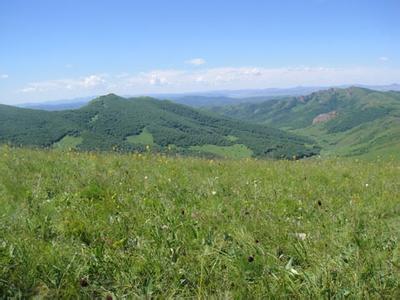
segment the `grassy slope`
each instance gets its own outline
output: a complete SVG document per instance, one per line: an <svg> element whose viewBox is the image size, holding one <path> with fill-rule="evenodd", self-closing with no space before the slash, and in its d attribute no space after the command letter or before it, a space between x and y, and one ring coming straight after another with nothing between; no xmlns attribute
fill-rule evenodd
<svg viewBox="0 0 400 300"><path fill-rule="evenodd" d="M127 136L126 138L129 143L134 144L139 144L151 146L154 145L154 139L151 133L145 128L142 132L138 135Z"/></svg>
<svg viewBox="0 0 400 300"><path fill-rule="evenodd" d="M314 93L304 97L293 97L257 104L244 104L237 106L215 108L217 112L243 120L251 120L258 123L266 124L292 131L298 134L312 137L318 141L323 148L322 155L361 156L370 157L385 156L391 156L400 150L399 138L400 134L400 92L380 92L359 88L349 88L347 89L333 89ZM337 118L322 124L312 125L313 119L320 114L335 111L339 114Z"/></svg>
<svg viewBox="0 0 400 300"><path fill-rule="evenodd" d="M90 298L111 295L131 298L145 295L154 297L281 298L400 298L400 222L399 189L400 166L397 162L369 163L351 160L263 161L256 160L222 161L131 154L127 155L48 151L36 151L3 147L0 152L0 294L4 297Z"/></svg>
<svg viewBox="0 0 400 300"><path fill-rule="evenodd" d="M153 140L153 151L165 152L169 145L175 145L180 153L187 154L193 154L189 147L194 146L214 145L220 147L225 147L243 144L256 156L280 158L305 157L318 153L319 149L312 147L313 141L284 132L273 128L232 120L208 113L197 111L192 108L166 101L160 101L150 98L139 98L125 99L112 94L94 99L86 106L77 110L54 112L39 111L0 105L0 142L18 145L31 145L48 147L54 144L62 147L72 142L73 137L79 138L76 148L82 150L107 150L118 149L124 151L144 151L147 142ZM230 135L237 137L235 141L229 139ZM215 151L206 153L215 155ZM67 140L62 139L68 136Z"/></svg>
<svg viewBox="0 0 400 300"><path fill-rule="evenodd" d="M67 135L62 138L62 139L55 143L53 145L54 148L63 149L76 149L78 145L82 143L83 139L82 137L78 137Z"/></svg>

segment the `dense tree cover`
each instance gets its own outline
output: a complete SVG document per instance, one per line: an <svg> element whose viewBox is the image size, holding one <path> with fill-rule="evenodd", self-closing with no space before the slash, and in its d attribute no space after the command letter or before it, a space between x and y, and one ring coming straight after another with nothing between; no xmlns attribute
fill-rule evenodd
<svg viewBox="0 0 400 300"><path fill-rule="evenodd" d="M365 122L395 110L399 111L400 99L400 93L394 92L381 92L360 88L353 87L345 89L332 89L316 92L306 96L289 97L266 101L261 103L246 103L234 106L220 107L213 108L213 111L238 119L268 124L280 128L286 128L295 129L307 127L311 125L314 118L320 114L335 111L339 112L340 118L344 117L359 118L363 119L359 123Z"/></svg>
<svg viewBox="0 0 400 300"><path fill-rule="evenodd" d="M377 119L385 116L389 114L391 108L383 107L370 107L360 111L353 115L351 114L346 114L341 118L335 119L325 125L328 133L334 133L346 131L364 123L373 121Z"/></svg>
<svg viewBox="0 0 400 300"><path fill-rule="evenodd" d="M10 143L16 145L18 145L51 146L53 142L58 140L67 134L75 130L74 121L63 118L60 114L19 108L4 105L0 105L0 143Z"/></svg>
<svg viewBox="0 0 400 300"><path fill-rule="evenodd" d="M97 98L81 109L53 112L24 109L7 106L0 106L0 119L3 125L0 130L0 141L18 145L50 146L66 136L80 136L83 140L76 148L83 150L98 150L143 151L147 148L143 145L128 142L127 137L137 135L146 129L154 140L153 151L170 151L170 145L176 146L175 152L185 154L194 154L188 147L206 145L229 146L236 144L242 144L246 146L257 156L280 158L307 157L320 152L311 139L304 138L276 129L221 117L211 113L201 112L189 107L167 101L161 101L146 97L126 99L113 94ZM235 140L229 139L228 136L235 136Z"/></svg>

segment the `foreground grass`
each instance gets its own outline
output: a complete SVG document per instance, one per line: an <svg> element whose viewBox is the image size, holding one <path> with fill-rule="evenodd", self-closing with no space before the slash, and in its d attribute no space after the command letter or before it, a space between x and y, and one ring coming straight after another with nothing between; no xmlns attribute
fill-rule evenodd
<svg viewBox="0 0 400 300"><path fill-rule="evenodd" d="M131 297L266 298L286 297L305 298L400 298L400 186L400 164L393 162L371 163L352 161L258 161L254 160L218 161L145 155L89 154L69 152L28 150L3 147L0 151L0 297L96 298L113 297Z"/></svg>

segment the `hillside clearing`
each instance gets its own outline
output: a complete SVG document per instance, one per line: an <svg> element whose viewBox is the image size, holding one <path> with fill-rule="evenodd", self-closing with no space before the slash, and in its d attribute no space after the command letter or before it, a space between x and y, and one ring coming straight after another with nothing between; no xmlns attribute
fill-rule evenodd
<svg viewBox="0 0 400 300"><path fill-rule="evenodd" d="M129 143L134 144L138 144L147 146L151 146L154 145L154 140L152 135L146 128L138 135L129 136L126 138Z"/></svg>
<svg viewBox="0 0 400 300"><path fill-rule="evenodd" d="M67 149L65 150L71 149L75 149L81 142L82 144L83 138L81 137L76 137L68 135L66 135L59 141L53 144L54 149L55 148L62 149Z"/></svg>

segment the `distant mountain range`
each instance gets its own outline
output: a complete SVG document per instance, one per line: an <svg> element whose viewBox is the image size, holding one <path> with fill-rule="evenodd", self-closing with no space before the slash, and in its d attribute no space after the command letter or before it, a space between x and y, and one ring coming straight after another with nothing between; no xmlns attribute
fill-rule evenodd
<svg viewBox="0 0 400 300"><path fill-rule="evenodd" d="M328 89L331 87L305 87L283 88L252 89L242 90L227 90L192 93L162 94L155 94L143 95L162 99L166 99L178 103L188 105L194 107L209 107L227 105L233 105L243 103L255 103L262 102L279 97L308 95L314 92ZM72 109L76 109L84 106L92 99L97 96L92 96L65 100L49 101L38 103L26 103L18 105L20 107L53 111ZM390 85L378 86L356 85L360 87L371 89L379 91L400 91L400 84L394 84ZM344 85L337 88L345 88L350 87L350 85Z"/></svg>
<svg viewBox="0 0 400 300"><path fill-rule="evenodd" d="M4 105L0 106L0 142L8 142L18 145L32 145L50 147L70 147L85 150L109 150L115 147L124 151L138 150L143 152L145 145L152 145L152 149L162 152L167 150L182 154L239 157L253 156L264 157L304 157L316 154L321 149L321 155L385 157L396 156L400 153L400 85L375 86L374 90L361 87L329 88L325 90L318 88L303 88L284 90L232 91L212 92L200 95L195 94L170 95L171 101L202 108L198 110L184 105L147 97L123 98L112 94L90 101L86 98L77 99L73 102L63 101L41 104L35 107L54 111L18 108ZM309 94L284 96L284 92L296 94L300 90ZM246 94L247 98L231 97Z"/></svg>
<svg viewBox="0 0 400 300"><path fill-rule="evenodd" d="M112 94L96 98L81 108L73 110L53 111L35 110L4 105L0 105L0 143L8 143L13 145L62 148L70 148L88 151L96 150L103 151L115 150L120 151L152 151L216 157L240 157L299 158L311 156L319 153L319 148L315 146L313 140L262 125L248 123L231 119L206 112L202 112L186 106L167 101L161 101L150 97L124 98Z"/></svg>
<svg viewBox="0 0 400 300"><path fill-rule="evenodd" d="M57 111L73 109L77 109L86 105L91 100L95 98L95 96L92 96L88 97L83 97L71 99L67 99L51 101L48 101L36 103L24 103L16 106L24 108L37 109L51 111Z"/></svg>
<svg viewBox="0 0 400 300"><path fill-rule="evenodd" d="M332 88L327 90L315 92L305 96L284 97L284 98L257 103L245 103L228 106L214 107L213 111L223 115L238 119L271 126L315 139L322 148L322 154L331 155L356 156L364 156L375 157L379 156L390 157L399 157L400 149L400 91L379 91L357 87L348 88Z"/></svg>

